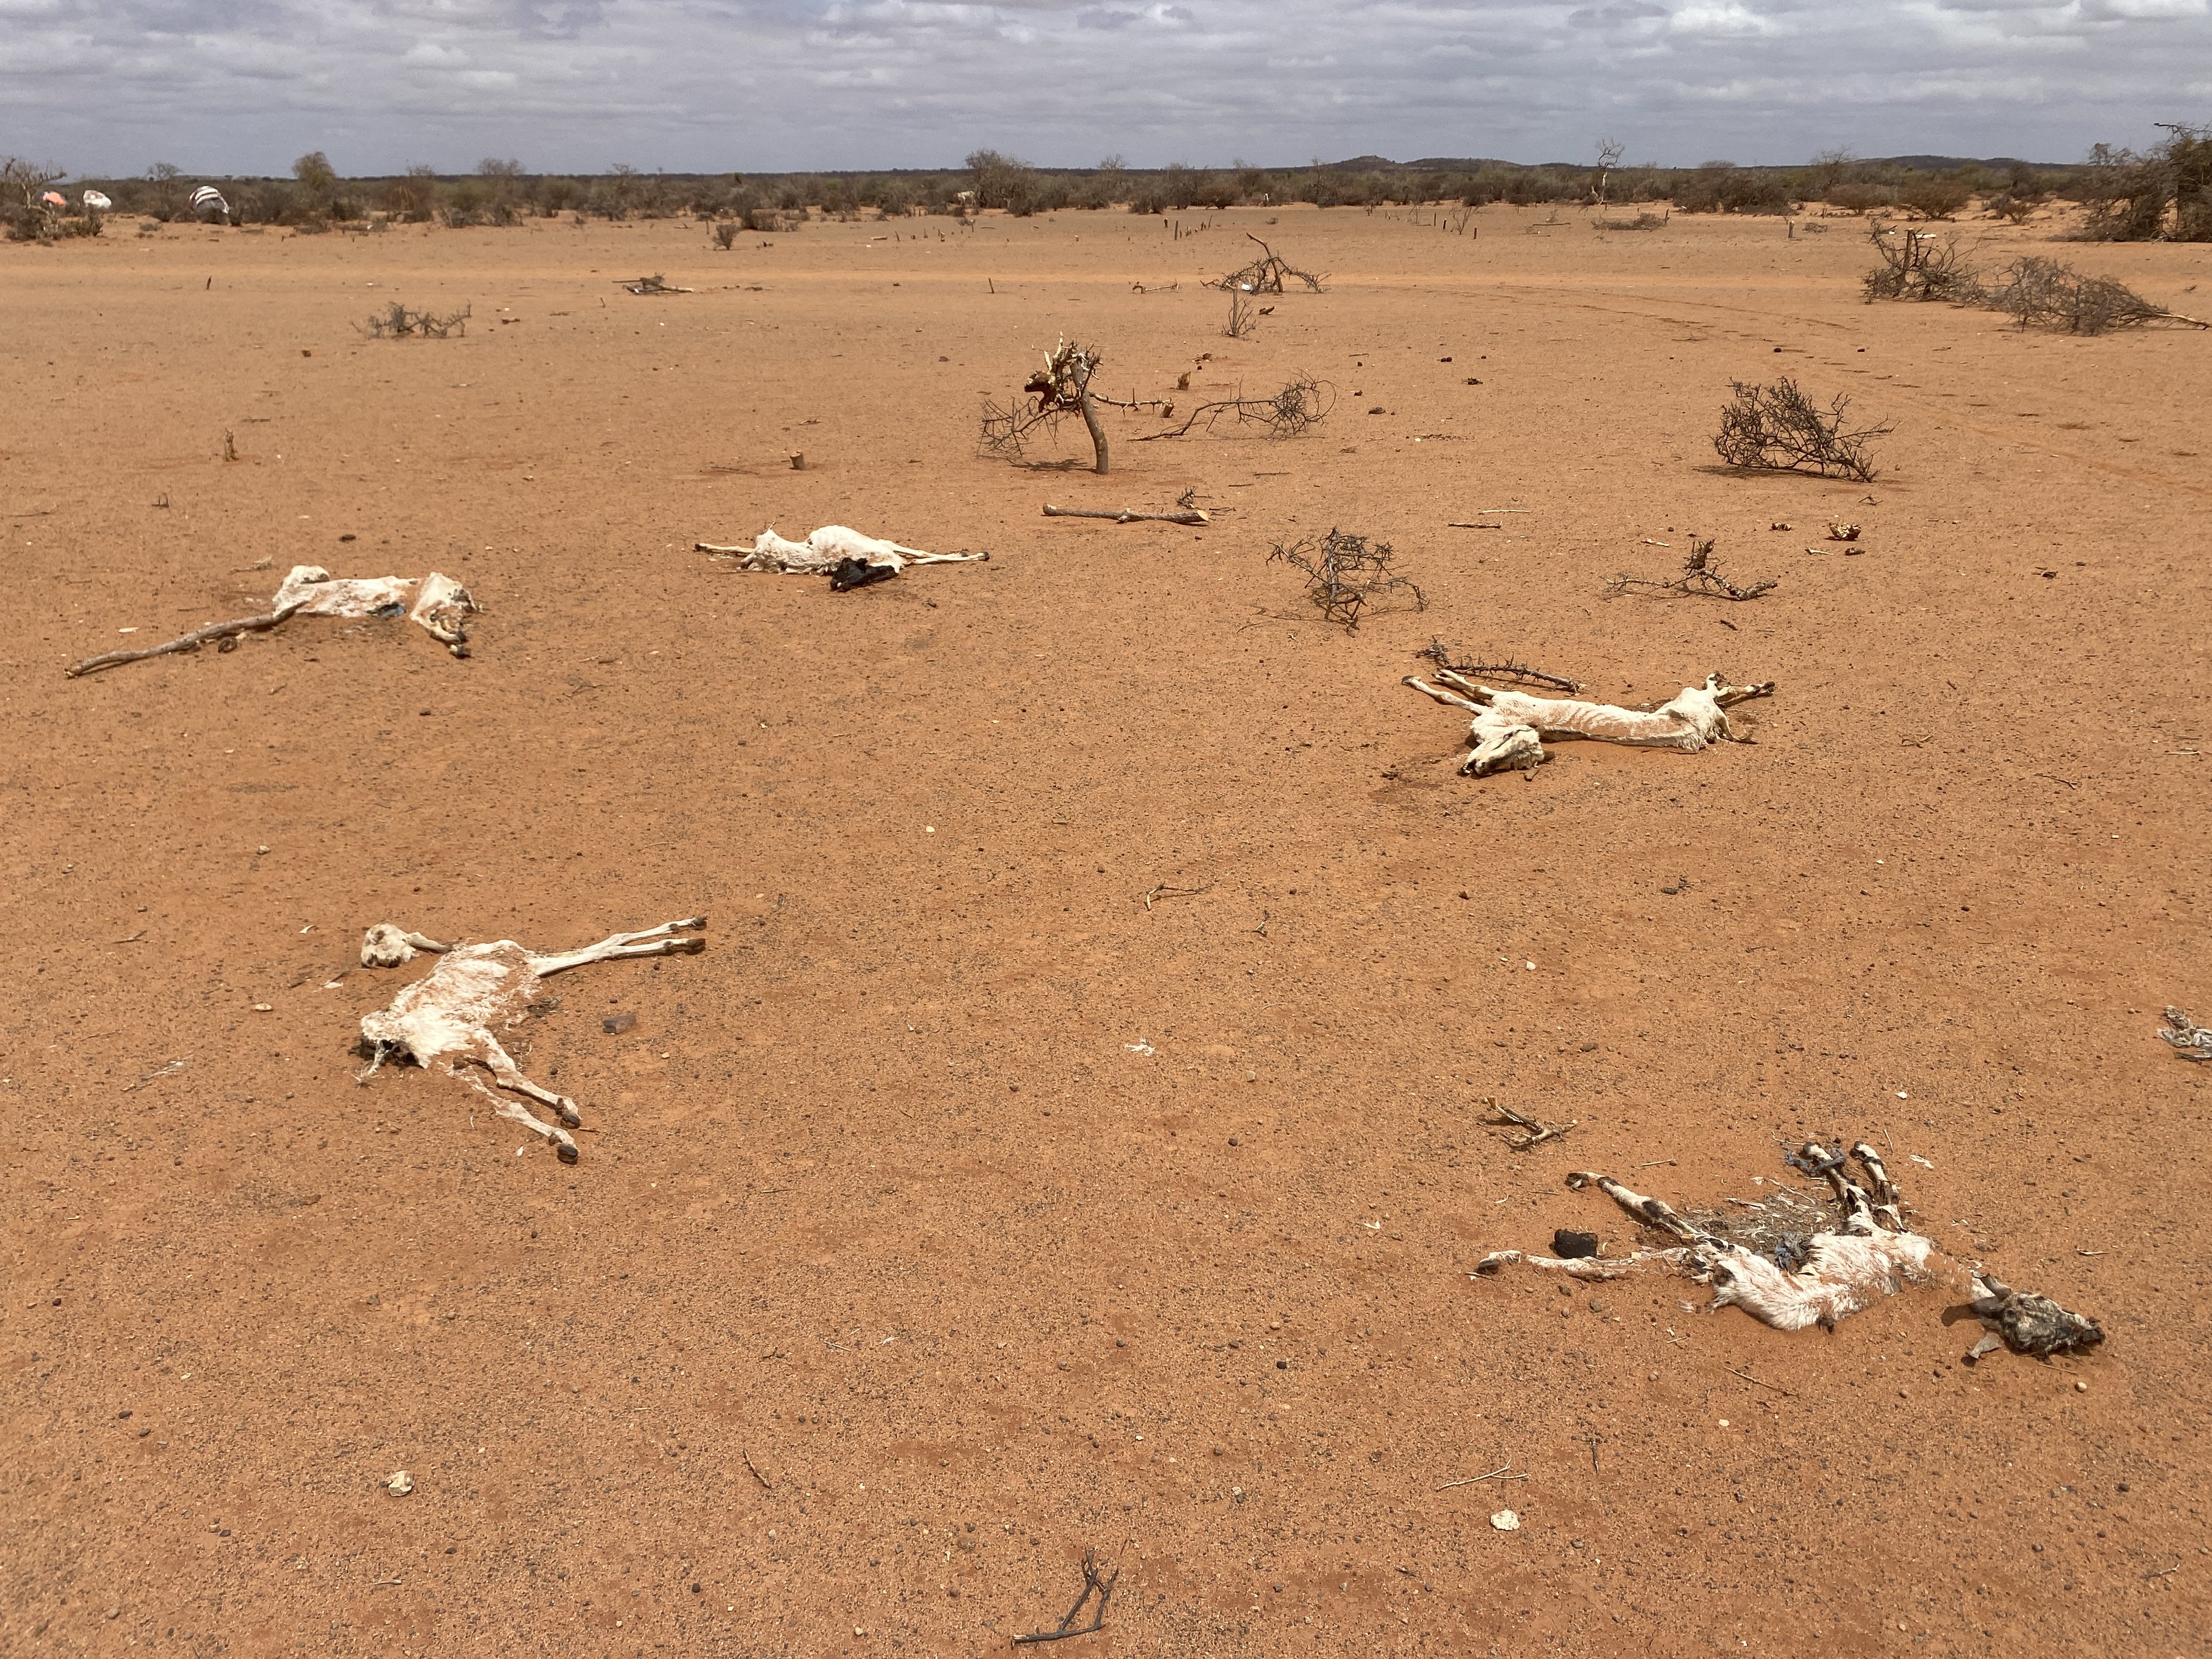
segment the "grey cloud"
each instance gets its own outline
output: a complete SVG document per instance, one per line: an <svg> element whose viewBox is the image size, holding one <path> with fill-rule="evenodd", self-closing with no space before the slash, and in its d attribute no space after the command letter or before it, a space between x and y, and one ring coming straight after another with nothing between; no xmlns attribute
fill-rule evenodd
<svg viewBox="0 0 2212 1659"><path fill-rule="evenodd" d="M1050 164L1087 164L1114 150L1141 166L1245 155L1277 165L1359 153L1586 157L1600 131L1626 139L1632 160L1798 161L1826 148L2074 158L2099 139L2140 146L2156 138L2150 120L2206 118L2212 43L2207 0L1864 0L1851 8L1798 0L1381 0L1358 6L1335 0L0 0L0 152L49 156L82 173L136 172L157 157L213 173L283 172L301 151L321 148L344 170L383 173L419 160L452 169L499 154L544 170L599 171L615 161L684 171L946 165L985 145Z"/></svg>

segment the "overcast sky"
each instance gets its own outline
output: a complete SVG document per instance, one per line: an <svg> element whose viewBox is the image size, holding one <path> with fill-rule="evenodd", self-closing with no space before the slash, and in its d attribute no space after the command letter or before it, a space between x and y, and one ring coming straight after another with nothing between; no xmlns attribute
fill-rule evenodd
<svg viewBox="0 0 2212 1659"><path fill-rule="evenodd" d="M2212 122L2212 0L1594 0L1574 5L1511 0L1040 0L1006 4L918 3L909 0L0 0L0 149L94 175L138 173L159 159L197 174L281 173L305 150L324 149L341 173L392 173L415 161L462 172L486 156L516 157L531 171L745 171L950 166L984 145L1043 164L1086 166L1116 153L1133 166L1301 163L1366 154L1585 161L1601 135L1620 137L1633 161L1793 162L1838 145L1868 155L1932 153L2076 161L2092 142L2154 143L2156 120Z"/></svg>

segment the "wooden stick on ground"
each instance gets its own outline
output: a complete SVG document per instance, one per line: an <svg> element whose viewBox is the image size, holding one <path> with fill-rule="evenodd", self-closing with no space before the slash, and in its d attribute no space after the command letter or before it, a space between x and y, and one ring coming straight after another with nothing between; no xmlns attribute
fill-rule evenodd
<svg viewBox="0 0 2212 1659"><path fill-rule="evenodd" d="M65 677L73 678L103 668L145 659L165 654L196 650L210 641L273 629L289 618L300 607L295 604L265 616L249 617L210 625L158 646L139 650L113 652L82 659L65 668Z"/></svg>
<svg viewBox="0 0 2212 1659"><path fill-rule="evenodd" d="M1203 509L1192 508L1166 513L1145 513L1127 509L1105 510L1066 508L1047 504L1043 508L1044 516L1069 517L1103 520L1120 523L1155 521L1187 525L1207 525L1212 521Z"/></svg>

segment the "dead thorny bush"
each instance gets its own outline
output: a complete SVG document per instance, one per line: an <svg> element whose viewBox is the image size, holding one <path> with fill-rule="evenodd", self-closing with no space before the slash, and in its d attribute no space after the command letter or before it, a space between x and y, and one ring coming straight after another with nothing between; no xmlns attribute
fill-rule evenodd
<svg viewBox="0 0 2212 1659"><path fill-rule="evenodd" d="M401 302L393 301L382 313L374 313L357 327L362 333L371 338L416 337L443 338L465 334L471 308L465 307L459 311L442 316L429 313L411 310Z"/></svg>
<svg viewBox="0 0 2212 1659"><path fill-rule="evenodd" d="M1257 308L1250 295L1241 288L1230 290L1230 314L1223 332L1229 337L1237 339L1248 337L1255 331Z"/></svg>
<svg viewBox="0 0 2212 1659"><path fill-rule="evenodd" d="M1954 234L1941 237L1929 232L1894 229L1877 217L1869 226L1869 239L1881 263L1862 279L1867 300L1890 299L1973 302L1980 295L1977 273Z"/></svg>
<svg viewBox="0 0 2212 1659"><path fill-rule="evenodd" d="M2069 332L2090 335L2162 321L2181 322L2203 328L2206 324L2177 314L2142 297L2116 280L2085 275L2045 257L2028 256L2015 261L2001 273L1998 281L1982 295L1983 304L2011 315L2019 326L2063 327Z"/></svg>
<svg viewBox="0 0 2212 1659"><path fill-rule="evenodd" d="M1778 586L1778 579L1765 579L1741 586L1726 578L1711 563L1715 539L1693 537L1680 574L1670 579L1639 578L1620 572L1607 580L1605 598L1614 598L1635 592L1681 597L1708 596L1732 601L1753 600Z"/></svg>
<svg viewBox="0 0 2212 1659"><path fill-rule="evenodd" d="M1269 562L1285 562L1306 575L1307 597L1328 621L1356 631L1364 611L1377 599L1395 592L1411 592L1417 610L1425 610L1426 595L1408 578L1392 572L1393 550L1389 544L1370 543L1365 537L1332 528L1317 545L1303 540L1286 545L1278 543L1269 556Z"/></svg>
<svg viewBox="0 0 2212 1659"><path fill-rule="evenodd" d="M1868 449L1871 441L1894 430L1889 424L1853 429L1846 427L1850 398L1839 392L1826 412L1817 406L1786 376L1768 386L1733 381L1734 399L1723 410L1721 429L1713 441L1721 459L1729 465L1750 470L1794 471L1871 482L1877 475Z"/></svg>
<svg viewBox="0 0 2212 1659"><path fill-rule="evenodd" d="M1326 275L1315 275L1291 266L1275 253L1267 243L1248 232L1247 237L1261 249L1261 255L1238 270L1207 283L1212 287L1249 294L1280 294L1285 292L1285 277L1295 278L1304 283L1309 291L1322 292Z"/></svg>
<svg viewBox="0 0 2212 1659"><path fill-rule="evenodd" d="M1460 659L1458 643L1443 641L1433 636L1429 646L1415 653L1416 657L1430 661L1439 670L1484 683L1501 681L1557 690L1571 696L1583 689L1581 684L1507 658L1497 662Z"/></svg>

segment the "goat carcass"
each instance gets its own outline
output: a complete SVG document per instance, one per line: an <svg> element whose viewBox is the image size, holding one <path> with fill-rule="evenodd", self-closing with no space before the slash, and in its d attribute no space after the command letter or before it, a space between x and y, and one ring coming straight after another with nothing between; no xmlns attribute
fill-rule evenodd
<svg viewBox="0 0 2212 1659"><path fill-rule="evenodd" d="M640 932L619 933L575 951L536 956L513 941L447 946L386 923L368 930L362 957L365 965L397 964L420 950L439 953L438 964L428 975L404 988L386 1008L362 1016L360 1046L372 1064L356 1081L364 1084L385 1061L412 1060L425 1066L444 1059L450 1074L462 1076L494 1102L495 1110L553 1143L562 1162L575 1163L579 1152L568 1130L581 1122L573 1101L528 1081L494 1033L512 1029L525 1018L544 979L595 962L702 951L707 919L700 915ZM550 1108L565 1127L549 1126L517 1101L496 1092L463 1064L482 1068L495 1086Z"/></svg>
<svg viewBox="0 0 2212 1659"><path fill-rule="evenodd" d="M1404 683L1447 705L1470 710L1476 717L1470 728L1471 750L1459 769L1462 775L1482 776L1495 771L1532 769L1546 761L1542 741L1583 738L1630 745L1698 751L1718 741L1738 741L1724 710L1735 703L1772 694L1774 682L1734 686L1715 673L1700 687L1688 687L1655 710L1640 711L1572 699L1539 697L1521 690L1482 686L1446 668L1436 678L1467 695L1456 695L1411 676Z"/></svg>
<svg viewBox="0 0 2212 1659"><path fill-rule="evenodd" d="M911 564L988 561L990 554L937 554L866 536L847 526L831 525L815 529L804 542L794 542L778 536L772 526L762 532L752 547L696 543L696 550L739 557L738 570L824 575L850 560L896 573Z"/></svg>
<svg viewBox="0 0 2212 1659"><path fill-rule="evenodd" d="M2105 1339L2099 1323L2038 1294L2021 1292L1938 1249L1932 1240L1905 1228L1900 1195L1875 1149L1862 1141L1850 1153L1865 1170L1874 1195L1849 1176L1845 1156L1808 1143L1797 1156L1799 1166L1825 1175L1845 1212L1840 1228L1813 1231L1802 1243L1803 1262L1794 1269L1681 1217L1662 1200L1637 1194L1608 1176L1593 1172L1571 1173L1566 1183L1577 1191L1595 1184L1636 1220L1674 1242L1668 1247L1634 1250L1626 1256L1549 1257L1514 1250L1492 1253L1475 1270L1486 1276L1518 1263L1589 1279L1615 1279L1651 1263L1715 1287L1711 1310L1738 1304L1762 1322L1784 1332L1835 1323L1911 1284L1936 1285L1962 1299L1984 1324L2015 1350L2039 1357L2091 1347Z"/></svg>

